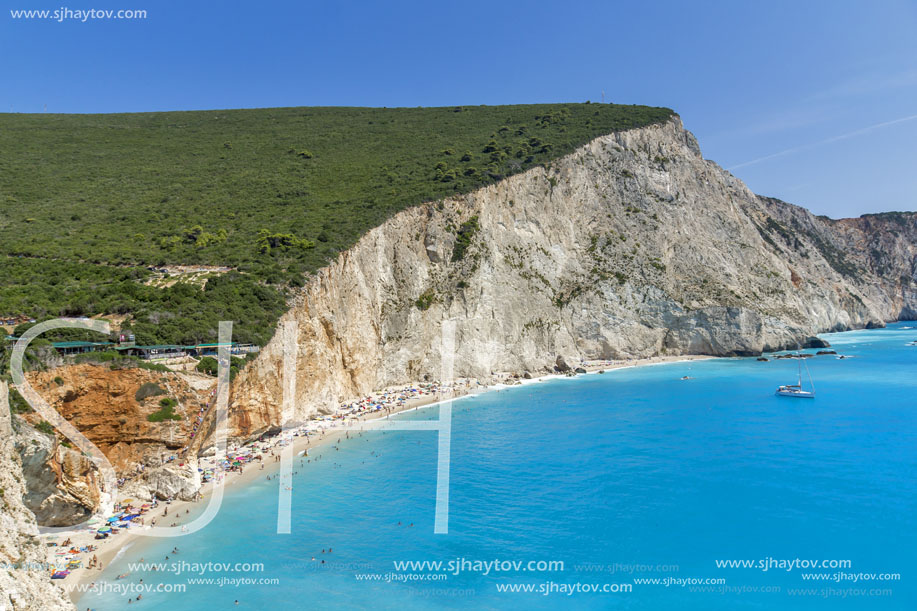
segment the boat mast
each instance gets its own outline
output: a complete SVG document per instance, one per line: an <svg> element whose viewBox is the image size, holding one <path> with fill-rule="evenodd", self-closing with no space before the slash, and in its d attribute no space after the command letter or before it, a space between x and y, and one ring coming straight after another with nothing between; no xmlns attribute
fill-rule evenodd
<svg viewBox="0 0 917 611"><path fill-rule="evenodd" d="M807 371L807 375L809 378L812 391L813 395L815 393L814 382L813 378L812 378L810 370L808 368L807 364L805 364L805 367Z"/></svg>

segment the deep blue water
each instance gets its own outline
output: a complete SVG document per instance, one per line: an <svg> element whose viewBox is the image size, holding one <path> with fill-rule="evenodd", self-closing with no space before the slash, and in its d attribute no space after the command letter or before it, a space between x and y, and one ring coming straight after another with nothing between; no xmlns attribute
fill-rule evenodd
<svg viewBox="0 0 917 611"><path fill-rule="evenodd" d="M808 360L819 396L813 400L774 397L775 386L795 380L795 360L722 359L638 368L550 381L485 394L454 403L449 534L433 534L437 442L434 432L376 432L312 452L324 458L295 469L292 534L276 535L277 482L260 481L242 489L229 489L219 516L203 531L183 538L140 543L127 550L123 561L159 561L177 544L182 562L264 563L263 572L211 573L204 577L278 579L274 585L188 585L184 593L147 593L139 605L176 611L196 609L435 608L772 609L917 609L917 429L915 415L917 348L904 345L917 336L904 322L885 329L824 335L839 352L857 357L843 360L823 355ZM437 571L395 571L394 560L456 560L563 561L565 570L449 574L445 580L398 583L358 580L357 574L417 573L427 576ZM549 594L499 593L497 584L540 584L629 584L632 592ZM715 561L768 559L851 561L847 568L718 568ZM805 581L803 573L900 574L900 581ZM84 595L79 608L124 609L127 601L116 594ZM126 583L185 583L188 576L134 571ZM633 579L671 578L726 579L724 584L689 585L635 584ZM401 415L409 420L437 416L436 407ZM103 574L109 579L128 569L122 564Z"/></svg>

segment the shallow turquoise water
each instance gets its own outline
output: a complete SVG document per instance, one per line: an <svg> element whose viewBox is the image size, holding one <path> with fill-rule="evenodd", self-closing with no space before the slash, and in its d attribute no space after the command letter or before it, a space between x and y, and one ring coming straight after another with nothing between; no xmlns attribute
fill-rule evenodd
<svg viewBox="0 0 917 611"><path fill-rule="evenodd" d="M838 351L858 358L816 357L808 361L819 393L815 400L774 397L775 386L795 380L796 361L725 359L647 367L545 382L480 395L454 403L449 534L433 535L437 443L434 432L376 432L316 451L323 459L295 469L292 535L277 535L277 482L261 481L245 489L229 490L220 514L204 531L183 538L137 544L125 552L124 561L161 561L176 544L181 552L169 561L265 564L263 571L206 573L205 578L277 579L280 583L232 586L188 584L188 575L135 571L123 583L186 584L185 593L145 592L141 606L174 610L213 608L424 608L799 609L917 609L914 569L917 562L917 428L915 418L917 347L904 346L917 335L905 322L886 329L824 335ZM562 561L564 570L464 572L396 569L393 561L457 560ZM718 568L715 561L764 559L851 561L845 568ZM564 594L500 593L498 585L591 584L632 591ZM900 580L805 581L804 573L900 574ZM84 595L79 608L124 609L126 598L110 593ZM646 584L639 579L725 579L717 584ZM365 575L394 574L409 582L366 581ZM436 407L400 416L409 419L437 417ZM128 569L122 564L103 574L108 579ZM428 581L444 572L445 580Z"/></svg>

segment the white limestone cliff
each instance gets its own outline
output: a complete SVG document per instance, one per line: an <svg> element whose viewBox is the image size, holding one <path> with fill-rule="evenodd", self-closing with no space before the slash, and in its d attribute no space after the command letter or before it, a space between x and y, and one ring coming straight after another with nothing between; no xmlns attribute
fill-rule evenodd
<svg viewBox="0 0 917 611"><path fill-rule="evenodd" d="M803 343L817 332L879 324L917 311L913 269L917 247L914 215L905 215L900 232L873 245L872 250L890 248L884 274L867 246L872 234L855 223L818 218L801 208L755 195L740 180L702 156L694 138L675 116L667 122L598 138L566 157L463 196L405 210L363 236L356 245L310 279L278 326L293 320L298 326L296 420L385 386L439 376L441 325L446 318L456 321L455 375L487 378L494 372L546 371L558 359L643 357L660 354L750 355ZM282 341L280 332L234 383L230 414L233 434L247 438L280 424Z"/></svg>
<svg viewBox="0 0 917 611"><path fill-rule="evenodd" d="M8 389L6 384L0 380L0 454L2 465L0 469L0 608L16 610L43 611L71 610L75 608L62 590L50 581L50 572L44 566L46 560L43 544L37 537L37 527L34 514L23 504L23 496L26 491L20 456L15 447L16 436L13 429L8 402Z"/></svg>

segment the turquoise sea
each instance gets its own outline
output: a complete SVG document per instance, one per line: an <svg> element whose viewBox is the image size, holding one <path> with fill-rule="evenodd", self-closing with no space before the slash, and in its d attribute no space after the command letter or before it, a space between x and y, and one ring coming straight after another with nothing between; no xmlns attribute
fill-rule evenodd
<svg viewBox="0 0 917 611"><path fill-rule="evenodd" d="M917 609L917 352L917 323L897 323L885 329L823 335L839 353L855 357L818 356L808 360L818 393L814 400L775 397L775 386L795 381L797 361L741 358L667 364L547 381L488 393L454 402L449 533L433 533L437 448L435 432L374 432L312 451L323 458L294 468L292 534L276 535L278 482L262 480L243 488L229 490L219 515L204 531L181 538L136 543L101 578L111 581L133 561L185 563L183 572L133 570L120 584L185 586L185 592L148 592L130 605L174 611L206 609L426 608L521 609ZM126 596L110 592L82 596L79 609L125 609ZM189 574L193 563L243 563L236 571L219 569ZM407 420L437 417L437 406L400 415ZM401 561L443 562L442 568L397 566ZM188 583L197 578L214 579L211 585ZM532 593L499 590L532 587ZM268 581L237 585L240 579Z"/></svg>

